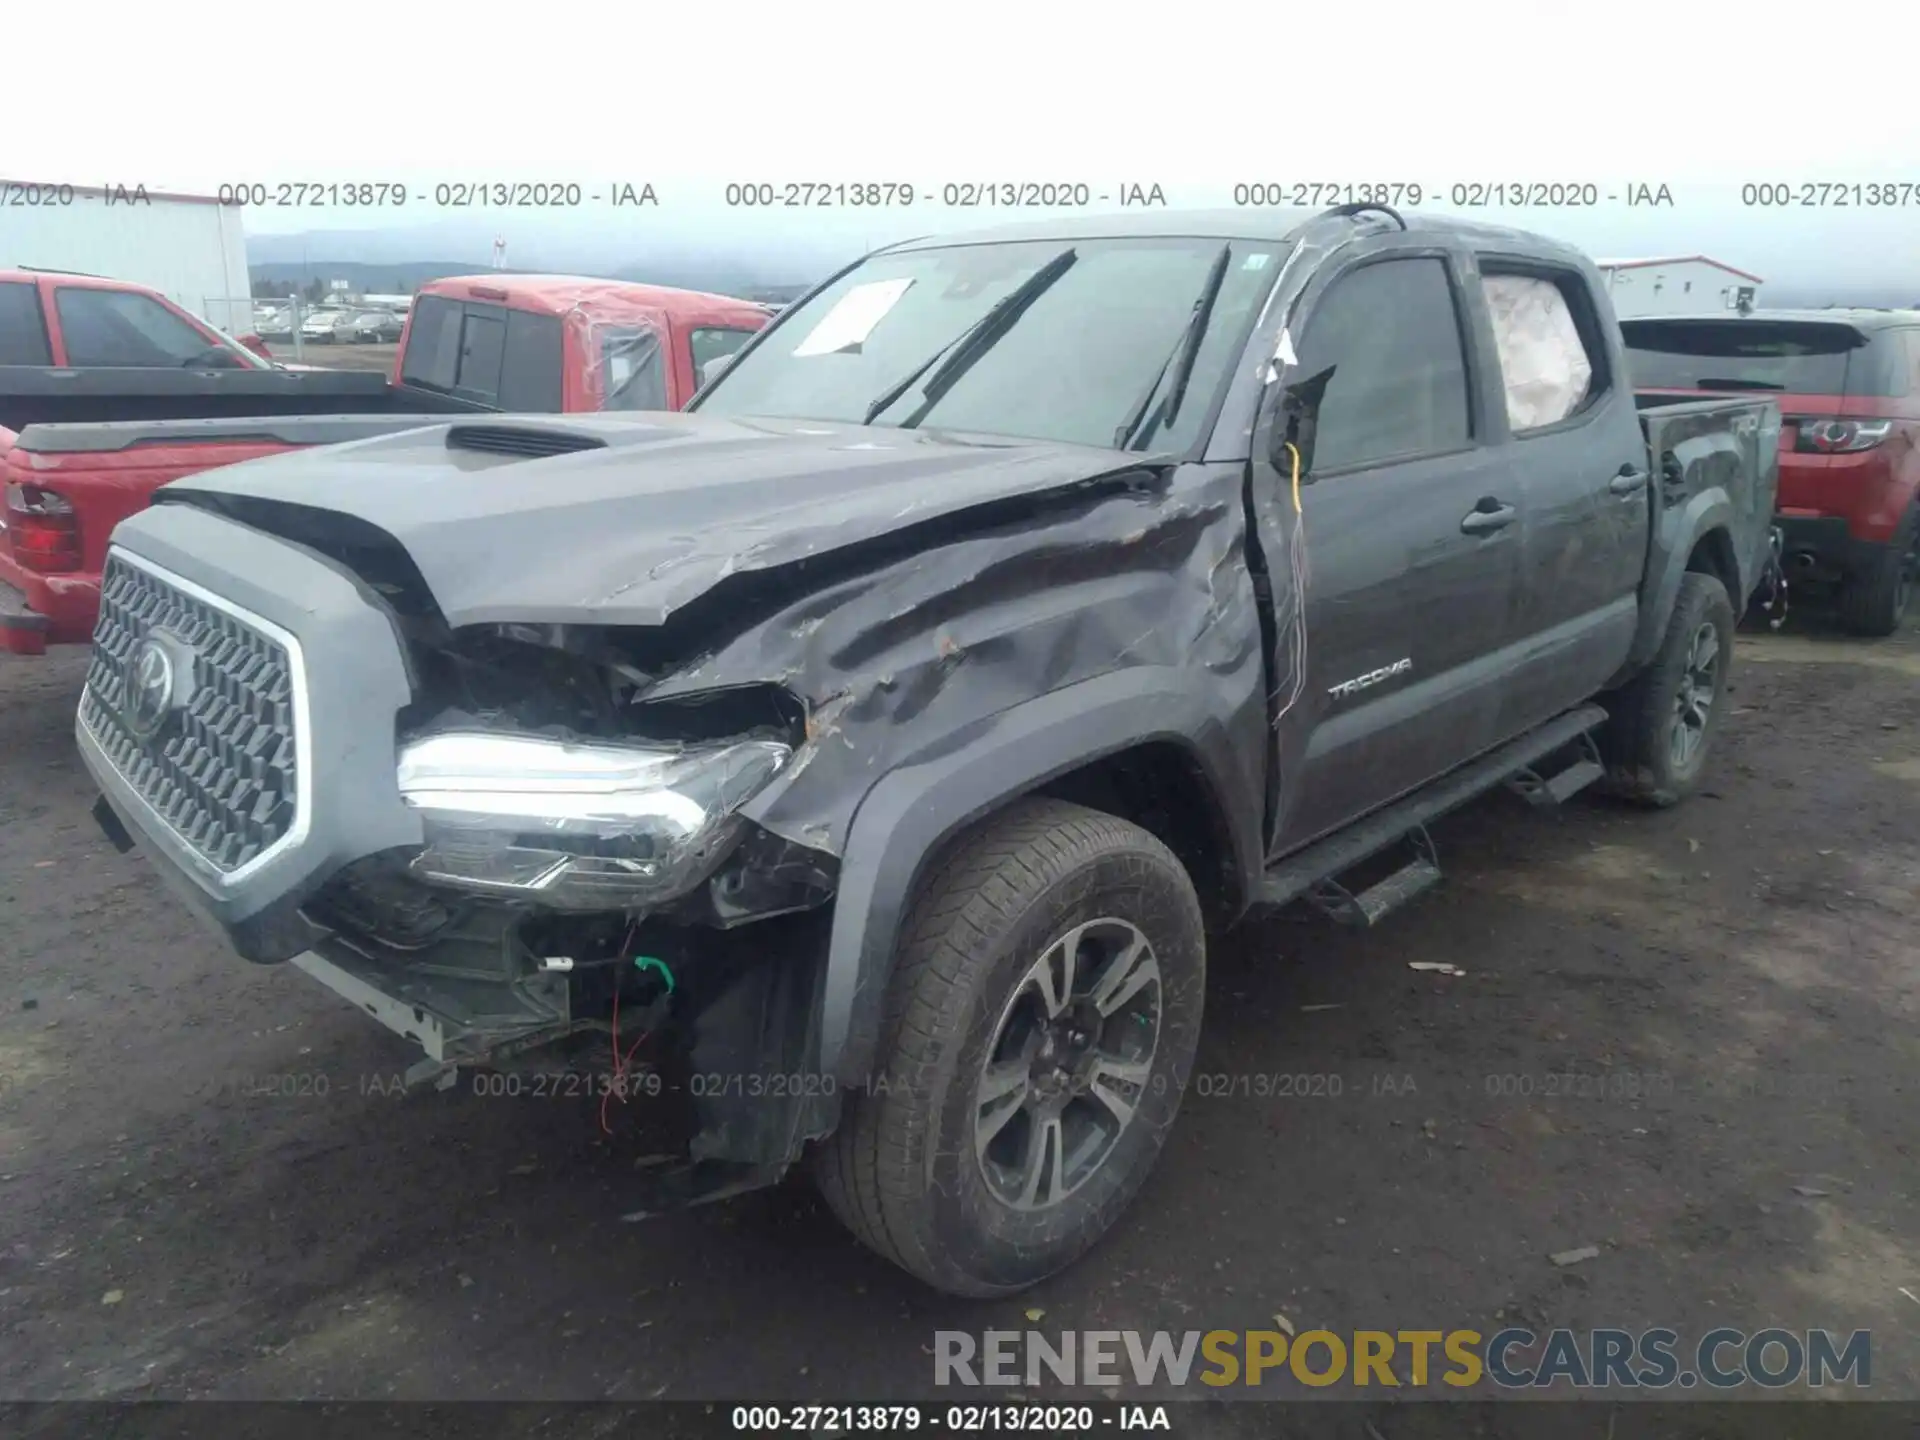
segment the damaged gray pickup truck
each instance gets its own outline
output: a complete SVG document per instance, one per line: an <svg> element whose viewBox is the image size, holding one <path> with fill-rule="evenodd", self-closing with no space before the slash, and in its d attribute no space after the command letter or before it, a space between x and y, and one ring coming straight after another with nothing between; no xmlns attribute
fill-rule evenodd
<svg viewBox="0 0 1920 1440"><path fill-rule="evenodd" d="M634 1110L675 1118L683 1162L653 1172L643 1210L769 1184L803 1161L856 1235L931 1285L967 1296L1013 1292L1072 1262L1117 1220L1166 1141L1197 1050L1209 936L1254 910L1304 899L1342 923L1368 925L1439 879L1428 823L1495 785L1549 805L1600 779L1639 801L1670 805L1697 787L1725 706L1734 623L1769 564L1779 414L1771 400L1643 403L1627 388L1620 335L1591 262L1543 238L1364 206L1331 211L1088 217L888 247L833 277L755 338L682 414L466 420L194 474L116 530L77 732L110 837L141 849L248 961L293 963L425 1050L421 1078L584 1053Z"/></svg>

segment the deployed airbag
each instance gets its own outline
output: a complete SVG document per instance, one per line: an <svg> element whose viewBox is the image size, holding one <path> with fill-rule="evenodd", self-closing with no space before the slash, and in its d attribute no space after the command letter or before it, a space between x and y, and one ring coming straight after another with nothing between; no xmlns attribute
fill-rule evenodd
<svg viewBox="0 0 1920 1440"><path fill-rule="evenodd" d="M1560 288L1550 280L1527 276L1489 275L1481 280L1500 356L1510 428L1516 433L1554 424L1573 414L1588 396L1593 370L1572 313Z"/></svg>

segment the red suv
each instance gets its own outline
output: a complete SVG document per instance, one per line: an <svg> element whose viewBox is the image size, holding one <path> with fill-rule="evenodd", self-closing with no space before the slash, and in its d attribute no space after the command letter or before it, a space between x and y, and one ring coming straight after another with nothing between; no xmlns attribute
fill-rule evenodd
<svg viewBox="0 0 1920 1440"><path fill-rule="evenodd" d="M1754 312L1744 315L1632 319L1622 322L1634 384L1641 389L1687 392L1776 394L1783 414L1777 505L1790 575L1837 588L1841 618L1855 633L1888 636L1902 624L1920 578L1920 311L1835 310Z"/></svg>

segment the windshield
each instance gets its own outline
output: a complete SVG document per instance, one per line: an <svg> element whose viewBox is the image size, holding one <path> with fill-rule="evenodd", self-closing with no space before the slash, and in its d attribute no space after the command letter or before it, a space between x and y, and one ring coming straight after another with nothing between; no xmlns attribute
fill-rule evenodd
<svg viewBox="0 0 1920 1440"><path fill-rule="evenodd" d="M1177 238L1028 241L944 247L874 256L783 317L777 333L742 356L718 378L696 408L705 413L864 423L870 409L910 375L915 380L870 422L1112 447L1148 392L1178 379L1173 358L1220 261L1222 239ZM1150 432L1149 449L1183 451L1194 443L1279 267L1280 247L1269 241L1234 241L1173 422ZM1028 286L1026 299L967 345L956 345L1000 303Z"/></svg>
<svg viewBox="0 0 1920 1440"><path fill-rule="evenodd" d="M1819 322L1732 319L1675 321L1647 320L1621 322L1632 382L1637 389L1746 390L1838 397L1847 393L1849 356L1866 341L1852 326Z"/></svg>

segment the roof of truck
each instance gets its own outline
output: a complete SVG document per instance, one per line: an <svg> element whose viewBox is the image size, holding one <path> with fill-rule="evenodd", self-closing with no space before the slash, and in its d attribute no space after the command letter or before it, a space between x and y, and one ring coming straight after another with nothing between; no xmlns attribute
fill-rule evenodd
<svg viewBox="0 0 1920 1440"><path fill-rule="evenodd" d="M987 228L918 237L883 249L899 251L952 245L1016 241L1162 237L1285 242L1311 221L1331 213L1326 209L1302 207L1250 207L1234 209L1192 210L1149 208L1104 214L1071 214L1010 223ZM1483 243L1502 243L1527 250L1571 253L1565 245L1539 234L1462 220L1452 216L1400 211L1409 231L1461 236Z"/></svg>
<svg viewBox="0 0 1920 1440"><path fill-rule="evenodd" d="M705 315L723 309L768 316L767 308L732 296L584 276L487 272L473 275L445 277L421 285L416 295L449 295L488 299L506 298L515 309L561 317L578 310L623 313L644 310L675 316Z"/></svg>

